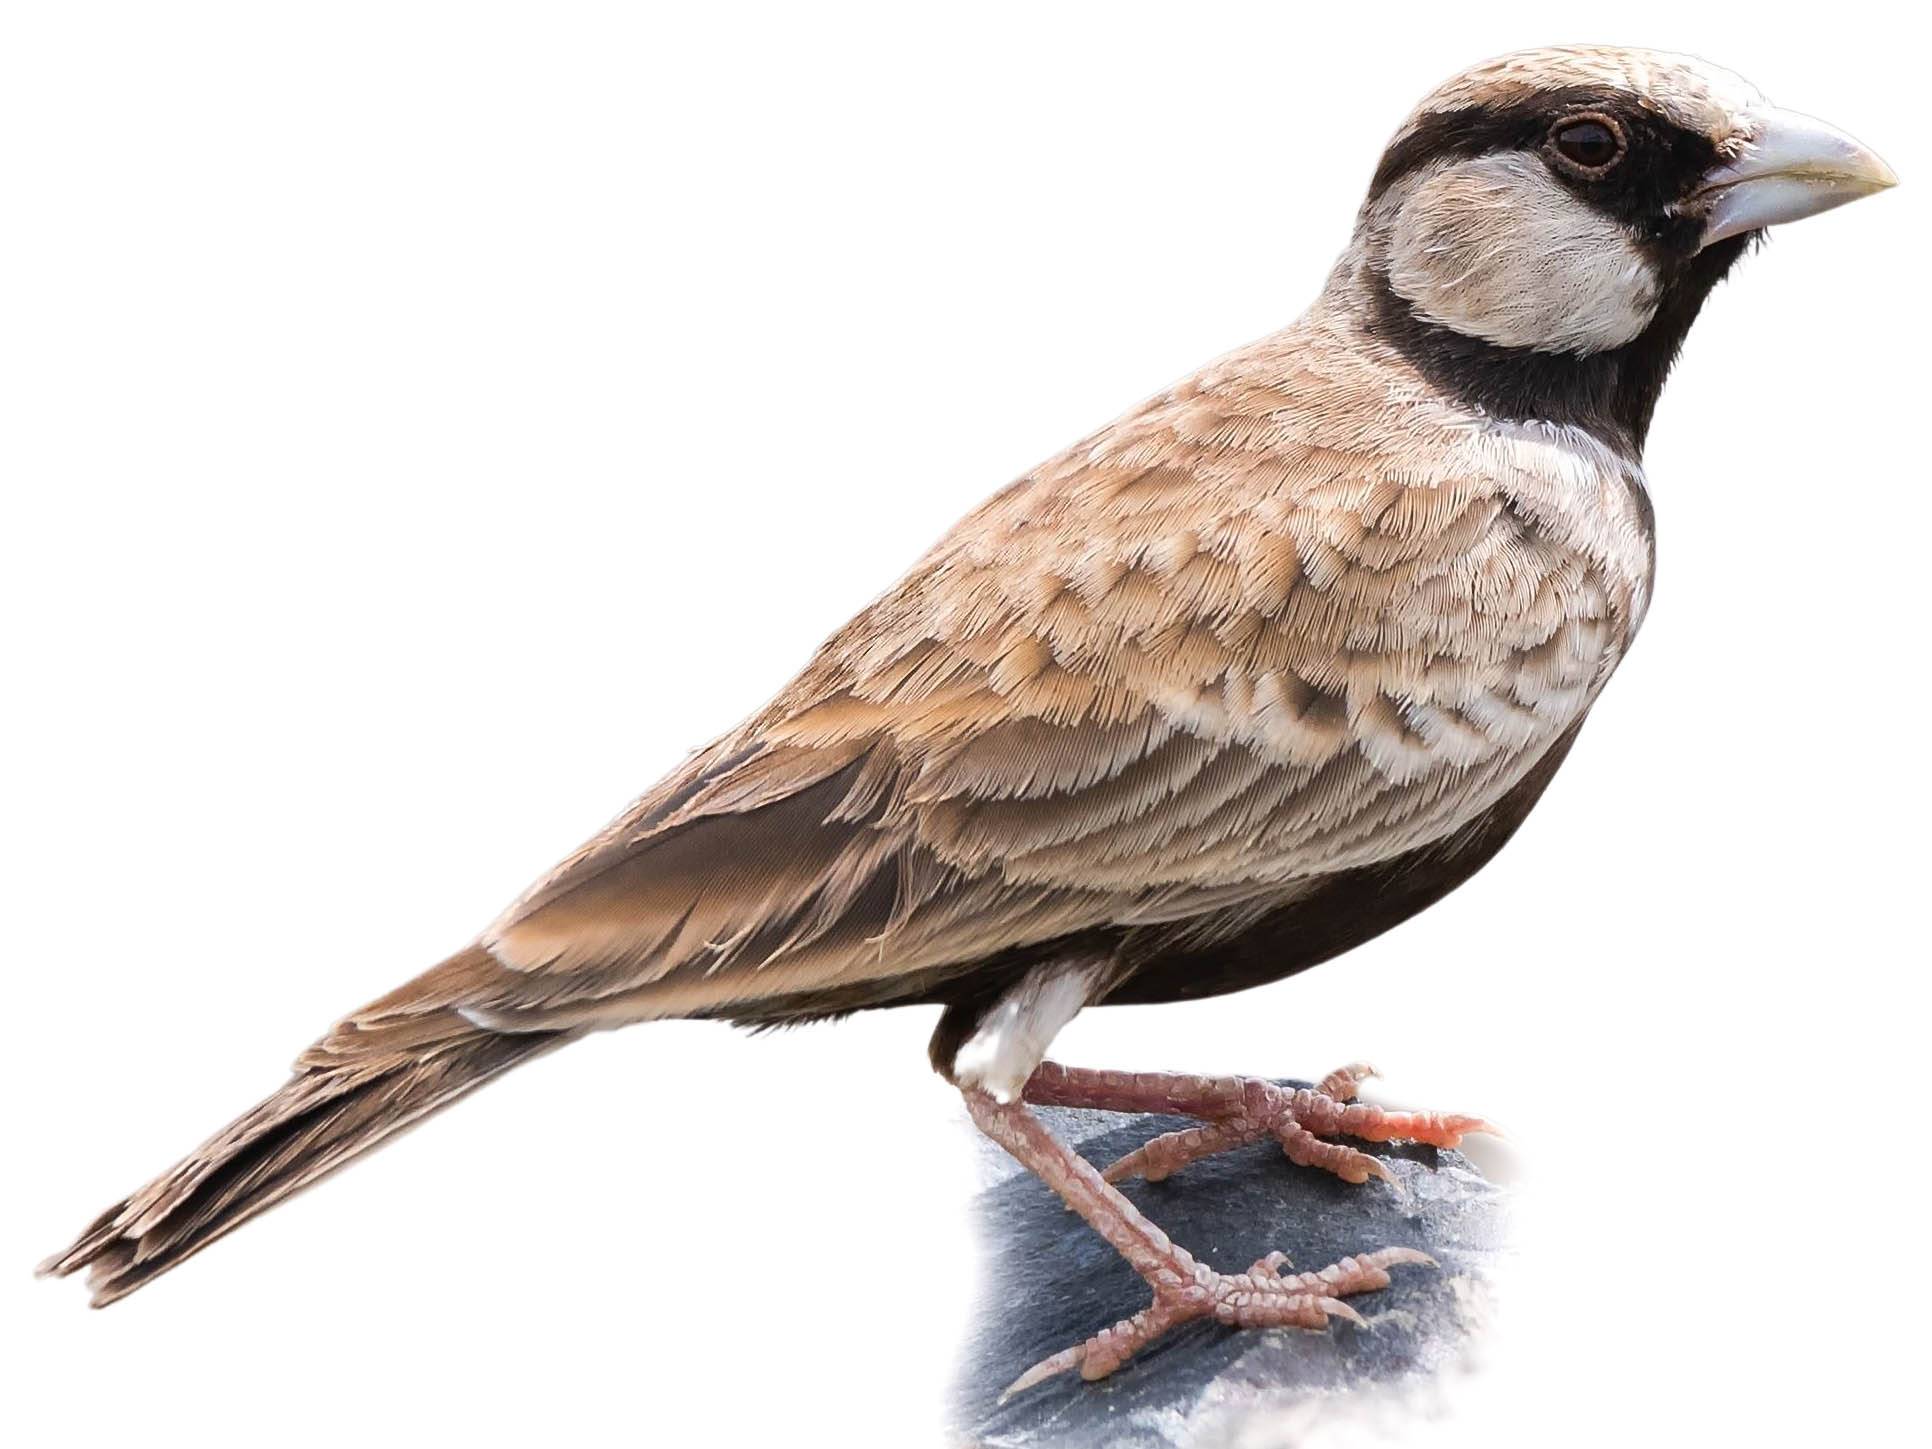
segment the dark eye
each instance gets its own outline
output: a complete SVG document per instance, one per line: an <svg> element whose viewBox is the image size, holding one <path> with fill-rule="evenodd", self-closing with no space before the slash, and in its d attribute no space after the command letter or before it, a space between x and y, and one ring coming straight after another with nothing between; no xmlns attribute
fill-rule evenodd
<svg viewBox="0 0 1932 1449"><path fill-rule="evenodd" d="M1606 170L1620 158L1625 145L1620 132L1608 118L1593 116L1569 118L1558 123L1551 131L1551 144L1560 157L1582 171L1596 173Z"/></svg>

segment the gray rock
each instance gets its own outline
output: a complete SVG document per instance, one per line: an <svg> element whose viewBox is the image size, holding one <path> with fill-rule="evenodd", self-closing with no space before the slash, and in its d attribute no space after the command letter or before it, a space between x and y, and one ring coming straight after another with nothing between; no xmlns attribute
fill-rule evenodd
<svg viewBox="0 0 1932 1449"><path fill-rule="evenodd" d="M1311 1419L1341 1415L1372 1386L1377 1405L1408 1397L1436 1371L1458 1361L1487 1304L1487 1270L1504 1243L1504 1196L1459 1153L1420 1147L1378 1147L1402 1191L1375 1182L1353 1187L1320 1170L1295 1167L1273 1143L1260 1143L1190 1166L1163 1183L1129 1182L1124 1191L1178 1242L1214 1267L1237 1272L1275 1248L1288 1253L1298 1268L1317 1268L1354 1252L1395 1245L1420 1248L1441 1266L1397 1266L1391 1288L1350 1300L1371 1324L1368 1332L1342 1321L1323 1331L1238 1331L1202 1322L1179 1328L1098 1384L1065 1374L999 1405L999 1392L1029 1366L1146 1306L1149 1291L1131 1269L1038 1181L988 1142L990 1185L978 1196L987 1272L956 1389L955 1424L967 1442L999 1449L1048 1445L1070 1449L1199 1449L1216 1444L1269 1445L1298 1441ZM1191 1124L1185 1119L1048 1109L1040 1114L1057 1134L1102 1166L1157 1133Z"/></svg>

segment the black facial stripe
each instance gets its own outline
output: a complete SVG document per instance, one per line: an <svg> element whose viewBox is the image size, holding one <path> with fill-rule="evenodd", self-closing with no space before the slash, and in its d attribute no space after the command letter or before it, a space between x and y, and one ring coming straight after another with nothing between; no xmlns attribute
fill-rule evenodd
<svg viewBox="0 0 1932 1449"><path fill-rule="evenodd" d="M1666 376L1707 296L1758 233L1718 242L1679 267L1665 288L1656 315L1644 332L1625 346L1587 355L1539 352L1495 345L1422 319L1390 286L1383 273L1370 272L1370 315L1363 320L1364 329L1402 354L1433 386L1486 416L1511 421L1544 421L1580 427L1611 446L1639 454Z"/></svg>
<svg viewBox="0 0 1932 1449"><path fill-rule="evenodd" d="M1694 239L1694 227L1667 215L1671 205L1689 195L1721 157L1711 138L1674 124L1626 94L1593 86L1551 89L1510 105L1483 105L1429 113L1386 151L1369 190L1371 203L1397 181L1437 159L1461 160L1498 152L1523 151L1543 154L1550 129L1560 119L1585 112L1611 116L1623 130L1629 147L1620 161L1601 177L1582 177L1559 165L1550 165L1550 174L1589 204L1625 224L1640 241L1683 254Z"/></svg>

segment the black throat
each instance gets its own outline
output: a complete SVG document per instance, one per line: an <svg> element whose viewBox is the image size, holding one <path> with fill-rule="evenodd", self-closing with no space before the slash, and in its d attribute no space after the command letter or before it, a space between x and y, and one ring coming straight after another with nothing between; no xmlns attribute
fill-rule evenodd
<svg viewBox="0 0 1932 1449"><path fill-rule="evenodd" d="M1365 268L1370 300L1361 324L1367 333L1400 353L1435 387L1482 414L1510 421L1544 421L1577 426L1618 450L1640 455L1666 377L1707 297L1742 254L1753 237L1742 236L1717 243L1684 262L1666 286L1654 319L1637 338L1620 347L1584 356L1505 347L1463 334L1418 316L1411 305L1394 291L1382 269Z"/></svg>

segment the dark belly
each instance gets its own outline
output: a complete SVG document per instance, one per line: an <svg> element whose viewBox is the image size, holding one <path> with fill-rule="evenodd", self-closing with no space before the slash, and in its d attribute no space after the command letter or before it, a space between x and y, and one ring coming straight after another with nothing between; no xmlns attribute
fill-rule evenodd
<svg viewBox="0 0 1932 1449"><path fill-rule="evenodd" d="M1453 835L1387 861L1327 876L1312 890L1231 937L1198 947L1164 947L1131 964L1131 969L1104 1004L1146 1003L1193 999L1237 991L1277 980L1342 954L1393 927L1444 897L1488 862L1515 832L1542 794L1573 743L1579 724L1556 741L1523 780L1484 814Z"/></svg>

